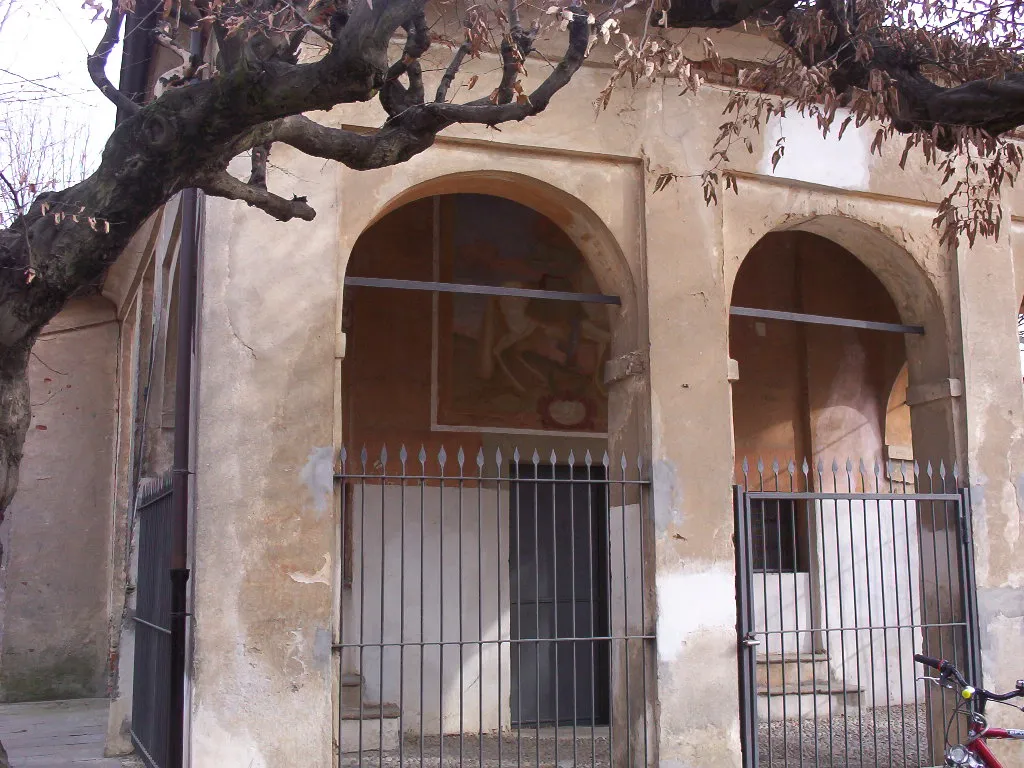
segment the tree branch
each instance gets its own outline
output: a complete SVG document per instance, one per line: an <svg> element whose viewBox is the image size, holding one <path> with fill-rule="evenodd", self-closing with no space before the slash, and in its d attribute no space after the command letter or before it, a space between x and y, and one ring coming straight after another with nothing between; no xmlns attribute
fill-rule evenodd
<svg viewBox="0 0 1024 768"><path fill-rule="evenodd" d="M424 101L424 91L421 66L418 60L430 46L429 34L424 13L419 13L402 26L408 34L401 59L389 68L380 93L380 102L389 116L393 117L409 107ZM408 75L409 87L405 87L398 80L403 75Z"/></svg>
<svg viewBox="0 0 1024 768"><path fill-rule="evenodd" d="M315 212L305 199L298 197L288 200L272 193L263 188L247 184L235 178L224 170L200 180L197 185L207 194L228 199L245 201L251 206L259 208L279 220L285 222L293 218L312 220L315 216Z"/></svg>
<svg viewBox="0 0 1024 768"><path fill-rule="evenodd" d="M110 81L105 72L105 67L110 53L119 41L122 16L116 2L110 10L105 31L94 53L87 57L87 67L91 80L106 97L119 108L131 115L140 111L140 106L119 91Z"/></svg>
<svg viewBox="0 0 1024 768"><path fill-rule="evenodd" d="M435 102L446 102L448 91L465 57L471 49L472 45L468 40L461 44L456 51L440 82L435 95Z"/></svg>
<svg viewBox="0 0 1024 768"><path fill-rule="evenodd" d="M375 134L365 135L321 125L301 115L287 117L271 124L267 131L255 132L251 141L276 141L285 143L307 154L340 162L353 169L364 170L384 167L402 162L430 147L439 132L456 123L495 125L510 121L520 121L543 111L555 93L567 84L582 64L589 39L589 29L586 12L580 6L569 9L574 15L569 27L569 43L564 57L542 83L526 98L503 104L495 104L488 98L464 104L452 104L440 101L414 105L388 121ZM457 67L450 66L449 73Z"/></svg>

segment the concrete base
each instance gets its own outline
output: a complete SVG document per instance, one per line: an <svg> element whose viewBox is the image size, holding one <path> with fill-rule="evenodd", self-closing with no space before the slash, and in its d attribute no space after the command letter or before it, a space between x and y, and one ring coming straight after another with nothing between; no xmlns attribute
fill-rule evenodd
<svg viewBox="0 0 1024 768"><path fill-rule="evenodd" d="M353 753L397 750L399 743L399 711L396 706L388 704L363 704L361 708L357 707L343 709L340 734L340 749L342 753Z"/></svg>
<svg viewBox="0 0 1024 768"><path fill-rule="evenodd" d="M104 758L104 738L106 730L108 703L107 699L84 699L77 700L0 705L0 740L4 744L0 751L0 768L8 768L2 757L5 747L10 768L60 768L86 764L93 768L124 768L142 765L131 758Z"/></svg>

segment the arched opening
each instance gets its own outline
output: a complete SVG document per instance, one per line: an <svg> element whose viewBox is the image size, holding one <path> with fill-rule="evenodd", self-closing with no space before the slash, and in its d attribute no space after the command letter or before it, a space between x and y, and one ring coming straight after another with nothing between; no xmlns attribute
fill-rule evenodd
<svg viewBox="0 0 1024 768"><path fill-rule="evenodd" d="M801 750L800 720L813 720L837 749L832 718L837 711L856 726L899 718L897 729L875 731L885 750L909 728L918 731L920 751L935 745L930 723L941 718L940 697L929 703L916 680L912 654L925 646L963 658L965 648L961 630L947 628L963 620L958 601L957 553L952 508L925 495L932 490L955 487L954 477L915 478L914 455L951 458L943 449L952 435L950 395L919 377L943 370L943 356L928 334L934 324L925 299L901 304L876 273L842 244L806 230L769 233L750 250L733 285L729 351L739 370L732 391L737 474L747 489L745 514L755 635L762 641L756 656L757 703L763 720L791 723L774 732L764 724L758 744L765 759L793 759L786 749ZM898 272L890 265L885 273L890 278Z"/></svg>
<svg viewBox="0 0 1024 768"><path fill-rule="evenodd" d="M887 463L887 472L899 471L900 479L911 476L912 472L904 468L905 464L913 461L913 440L910 408L908 403L909 367L905 364L900 370L891 388L886 409L884 438L885 446L885 454L889 463L900 462L899 467L894 467Z"/></svg>
<svg viewBox="0 0 1024 768"><path fill-rule="evenodd" d="M891 383L907 362L903 335L860 328L739 316L730 319L730 356L738 362L740 378L733 385L734 428L737 459L799 461L806 457L810 463L863 459L869 465L886 460L884 435ZM816 316L899 324L901 317L890 295L875 275L849 252L824 237L801 232L770 233L751 250L741 267L733 288L732 306L753 307Z"/></svg>
<svg viewBox="0 0 1024 768"><path fill-rule="evenodd" d="M608 377L605 366L620 350L637 348L634 292L609 257L608 243L567 217L558 222L519 201L468 186L469 190L408 197L388 207L357 240L348 263L342 317L345 346L341 390L343 435L341 753L349 760L368 750L445 751L462 747L468 733L491 751L514 734L514 749L558 750L541 732L565 727L573 742L560 748L610 753L609 730L645 719L645 708L629 701L643 690L645 658L631 659L632 639L640 649L649 576L644 574L635 459L621 468L617 455L640 440L621 407L636 397L623 378Z"/></svg>

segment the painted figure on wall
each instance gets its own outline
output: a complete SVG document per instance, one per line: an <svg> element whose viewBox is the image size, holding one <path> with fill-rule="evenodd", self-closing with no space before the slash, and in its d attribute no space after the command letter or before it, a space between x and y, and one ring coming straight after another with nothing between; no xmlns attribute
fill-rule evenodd
<svg viewBox="0 0 1024 768"><path fill-rule="evenodd" d="M506 296L494 297L456 294L439 297L437 422L444 425L515 429L602 432L607 430L607 405L602 376L611 337L606 306L579 302ZM440 271L443 278L458 283L484 284L567 292L596 293L600 292L581 254L565 233L548 219L518 204L490 197L459 196L444 216Z"/></svg>

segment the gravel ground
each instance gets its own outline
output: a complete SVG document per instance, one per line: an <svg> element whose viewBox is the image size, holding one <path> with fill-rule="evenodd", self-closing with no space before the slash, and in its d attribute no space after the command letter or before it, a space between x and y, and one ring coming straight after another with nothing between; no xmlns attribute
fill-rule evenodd
<svg viewBox="0 0 1024 768"><path fill-rule="evenodd" d="M575 760L573 750L572 728L559 728L557 741L553 729L542 729L539 740L535 731L522 730L521 742L516 731L505 733L500 741L500 759L498 735L484 735L482 740L475 734L466 734L462 741L462 757L460 761L460 739L458 735L444 737L442 760L439 736L427 736L424 741L422 762L420 758L420 742L418 736L406 736L404 743L404 754L400 755L398 751L385 752L382 761L378 752L363 752L361 763L358 754L348 753L342 755L340 763L343 768L353 768L360 765L366 768L392 768L401 765L429 768L508 768L515 766L542 768L606 768L610 765L608 728L597 728L592 739L589 728L580 727L577 731ZM481 745L483 750L483 760L481 761Z"/></svg>
<svg viewBox="0 0 1024 768"><path fill-rule="evenodd" d="M928 723L924 706L912 706L858 710L850 710L849 717L839 715L832 718L775 721L759 725L759 747L761 768L916 768L933 764L928 758Z"/></svg>

